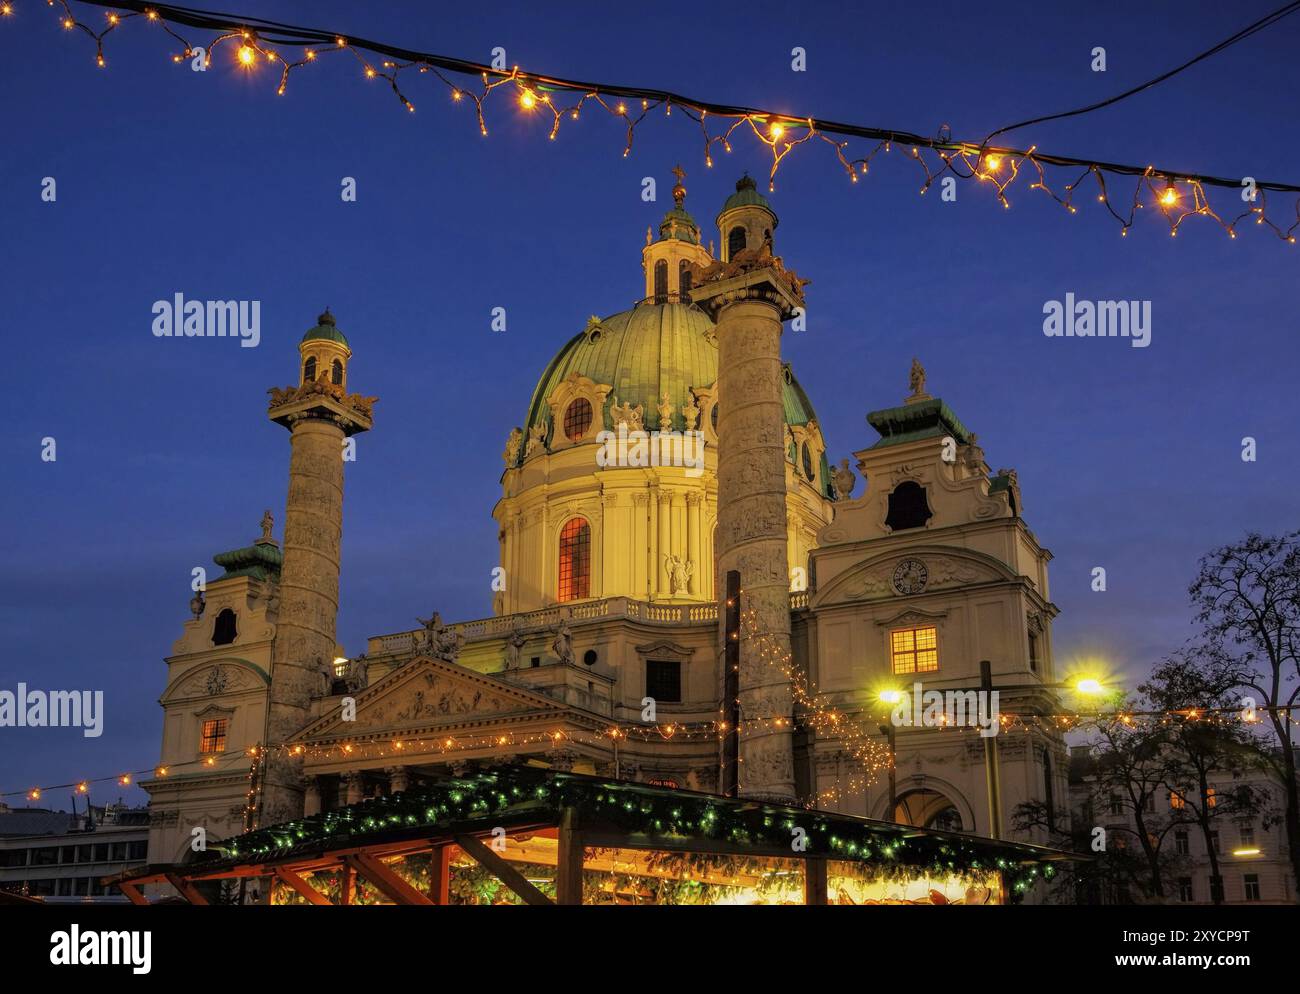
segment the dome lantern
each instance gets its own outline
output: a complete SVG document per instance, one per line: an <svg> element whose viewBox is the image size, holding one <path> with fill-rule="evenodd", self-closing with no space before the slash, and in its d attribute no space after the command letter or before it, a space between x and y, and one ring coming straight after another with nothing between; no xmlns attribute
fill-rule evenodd
<svg viewBox="0 0 1300 994"><path fill-rule="evenodd" d="M727 198L715 220L718 228L722 250L722 261L730 262L737 253L744 250L759 250L765 241L770 242L779 221L769 202L757 191L755 181L746 173L737 181L735 193Z"/></svg>
<svg viewBox="0 0 1300 994"><path fill-rule="evenodd" d="M347 369L351 354L347 338L337 327L334 317L328 307L318 316L316 325L304 333L299 345L301 359L300 372L300 383L315 382L323 377L330 383L346 390Z"/></svg>
<svg viewBox="0 0 1300 994"><path fill-rule="evenodd" d="M660 304L671 301L689 302L691 284L688 266L707 266L712 260L708 252L700 245L700 230L695 220L685 208L686 189L683 182L685 172L679 164L673 171L676 181L672 191L675 205L663 216L659 226L659 238L649 238L643 252L643 267L645 276L646 298Z"/></svg>

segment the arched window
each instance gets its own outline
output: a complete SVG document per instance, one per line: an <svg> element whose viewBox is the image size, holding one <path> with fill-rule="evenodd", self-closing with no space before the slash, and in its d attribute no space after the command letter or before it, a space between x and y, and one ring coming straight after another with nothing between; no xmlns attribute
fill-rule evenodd
<svg viewBox="0 0 1300 994"><path fill-rule="evenodd" d="M654 264L654 297L656 303L666 303L668 298L668 261L661 259Z"/></svg>
<svg viewBox="0 0 1300 994"><path fill-rule="evenodd" d="M565 436L571 441L580 441L587 433L591 426L594 419L594 414L592 406L588 400L580 397L572 401L567 407L564 414L563 429Z"/></svg>
<svg viewBox="0 0 1300 994"><path fill-rule="evenodd" d="M332 362L331 371L331 382L335 385L342 385L343 381L343 367L340 360L336 359Z"/></svg>
<svg viewBox="0 0 1300 994"><path fill-rule="evenodd" d="M316 378L317 362L315 357L309 357L304 364L303 373L303 382L314 382Z"/></svg>
<svg viewBox="0 0 1300 994"><path fill-rule="evenodd" d="M691 299L692 279L691 271L689 261L682 259L679 264L679 284L680 298L682 302L689 303Z"/></svg>
<svg viewBox="0 0 1300 994"><path fill-rule="evenodd" d="M233 610L228 608L222 610L217 616L214 622L212 641L214 645L224 645L233 643L237 636L236 616Z"/></svg>
<svg viewBox="0 0 1300 994"><path fill-rule="evenodd" d="M745 229L741 226L737 226L732 228L728 236L728 261L732 260L737 253L745 249L746 245L746 236Z"/></svg>
<svg viewBox="0 0 1300 994"><path fill-rule="evenodd" d="M719 408L719 404L715 401L710 410L710 422L715 434L717 433L718 428Z"/></svg>
<svg viewBox="0 0 1300 994"><path fill-rule="evenodd" d="M932 514L928 507L925 488L913 481L904 481L888 496L888 513L885 523L892 531L924 527Z"/></svg>
<svg viewBox="0 0 1300 994"><path fill-rule="evenodd" d="M812 457L810 448L807 442L804 442L802 446L802 464L805 477L810 481L814 481L814 473Z"/></svg>
<svg viewBox="0 0 1300 994"><path fill-rule="evenodd" d="M558 601L563 602L590 597L590 527L587 521L579 516L567 521L561 532L559 544Z"/></svg>

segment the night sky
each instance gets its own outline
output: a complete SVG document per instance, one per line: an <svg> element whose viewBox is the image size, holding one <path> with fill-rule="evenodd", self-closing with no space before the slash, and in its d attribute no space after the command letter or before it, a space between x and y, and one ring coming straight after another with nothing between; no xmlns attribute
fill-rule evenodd
<svg viewBox="0 0 1300 994"><path fill-rule="evenodd" d="M672 165L687 168L688 206L705 231L742 170L766 177L766 150L742 138L707 171L698 127L679 115L647 121L625 160L620 123L593 111L548 142L548 123L502 99L489 106L490 138L479 136L471 107L421 78L409 84L415 115L343 57L297 73L279 98L274 70L237 71L228 48L207 74L171 63L172 42L142 22L111 35L101 71L89 40L63 31L43 1L17 0L17 15L0 23L0 312L4 349L0 688L103 689L106 731L0 729L0 792L148 768L158 760L166 657L188 615L190 569L253 540L268 506L282 529L289 435L266 420L266 388L296 381L297 341L327 304L354 348L349 387L382 398L347 476L339 641L357 654L368 636L407 629L434 608L455 621L489 615L502 449L548 359L592 316L623 310L641 295L643 234L671 204ZM810 284L808 332L785 336L785 352L814 403L835 462L876 440L863 415L902 402L913 354L928 367L929 385L979 437L991 467L1018 469L1027 523L1051 552L1057 665L1097 657L1131 682L1192 634L1185 590L1201 554L1252 529L1275 532L1295 527L1296 247L1252 226L1233 242L1211 222L1190 221L1175 240L1149 210L1127 237L1089 196L1076 216L1021 187L1005 211L985 188L961 184L956 204L917 195L921 171L901 155L878 156L866 181L850 186L827 147L804 147L788 157L776 180L777 252ZM495 4L490 7L230 1L228 8L485 62L502 45L511 63L561 76L666 88L708 99L861 123L978 140L1003 124L1088 103L1162 72L1266 13L1273 4L997 4ZM1295 114L1297 17L1151 91L1101 112L1003 137L1054 152L1223 175L1300 182ZM262 343L153 337L151 305L180 292L193 299L260 299ZM1152 301L1153 343L1043 337L1043 306L1065 296ZM96 786L91 799L145 801L144 792ZM658 178L659 202L641 201L641 177ZM1107 567L1109 591L1091 592L1090 570ZM1108 72L1090 72L1091 49L1107 48ZM340 201L342 177L357 178L358 202ZM808 72L790 71L792 47L807 49ZM57 463L40 460L42 437L57 438ZM492 333L489 312L506 307L508 331ZM1258 439L1258 462L1239 457L1245 435ZM45 176L57 179L57 203L39 198ZM1233 214L1242 204L1231 191L1216 195Z"/></svg>

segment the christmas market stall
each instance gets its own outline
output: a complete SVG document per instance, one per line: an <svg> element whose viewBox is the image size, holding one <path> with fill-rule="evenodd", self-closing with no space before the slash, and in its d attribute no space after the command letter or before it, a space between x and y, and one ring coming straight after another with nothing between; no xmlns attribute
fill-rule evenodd
<svg viewBox="0 0 1300 994"><path fill-rule="evenodd" d="M1052 879L1061 862L1081 857L1049 849L781 805L515 765L435 780L420 787L246 833L184 864L144 867L115 881L133 903L150 903L147 894L166 883L192 904L224 903L253 888L275 904L345 905L350 904L997 904L1018 902L1034 884Z"/></svg>

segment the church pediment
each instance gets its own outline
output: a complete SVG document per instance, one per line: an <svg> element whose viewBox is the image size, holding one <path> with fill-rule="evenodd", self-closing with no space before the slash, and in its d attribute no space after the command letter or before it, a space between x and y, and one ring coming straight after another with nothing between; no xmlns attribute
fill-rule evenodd
<svg viewBox="0 0 1300 994"><path fill-rule="evenodd" d="M566 706L552 698L513 686L465 667L426 657L418 657L355 696L355 720L344 721L339 707L304 728L292 741L308 741L362 736L382 732L412 733L478 723L499 717L548 712L559 713L567 710Z"/></svg>
<svg viewBox="0 0 1300 994"><path fill-rule="evenodd" d="M904 598L934 591L941 591L1016 579L1016 575L1006 566L992 557L968 550L926 546L900 550L883 555L863 563L835 578L815 598L812 608L830 604L891 598Z"/></svg>

